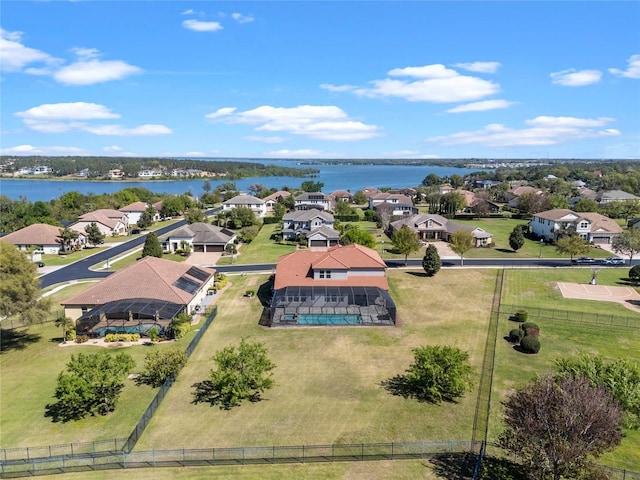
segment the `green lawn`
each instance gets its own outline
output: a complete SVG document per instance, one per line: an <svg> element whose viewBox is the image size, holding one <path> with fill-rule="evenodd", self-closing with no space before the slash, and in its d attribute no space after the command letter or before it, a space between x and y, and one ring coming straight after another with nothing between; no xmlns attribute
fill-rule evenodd
<svg viewBox="0 0 640 480"><path fill-rule="evenodd" d="M591 354L602 355L609 359L626 358L635 362L640 362L640 330L636 329L593 326L560 321L534 320L540 327L541 351L536 355L527 355L516 351L510 343L503 338L512 328L517 328L517 324L503 316L500 321L496 349L494 377L492 388L492 404L489 439L494 441L501 429L500 420L502 409L501 403L512 390L521 386L535 376L553 370L556 358L575 356L583 352ZM636 454L640 449L640 431L626 431L621 445L613 452L606 454L602 459L602 463L614 467L640 472L640 456ZM509 286L514 277L510 274L504 284Z"/></svg>
<svg viewBox="0 0 640 480"><path fill-rule="evenodd" d="M570 268L548 269L515 269L507 270L503 290L502 304L536 308L565 310L589 313L597 313L607 315L636 316L640 315L618 303L564 298L556 285L560 282L578 283L587 284L591 278L591 268L575 267ZM603 268L597 273L598 285L626 286L627 268Z"/></svg>
<svg viewBox="0 0 640 480"><path fill-rule="evenodd" d="M257 324L263 308L257 298L244 297L245 290L258 288L267 281L268 275L230 276L231 286L218 298L219 313L138 443L135 450L248 446L455 440L471 439L477 388L455 404L432 405L391 395L381 386L381 382L403 372L412 361L411 348L427 344L454 345L469 352L473 366L481 368L496 271L492 269L444 269L430 279L418 269L388 271L391 294L398 306L399 327L313 327L268 329ZM53 400L55 379L73 353L91 351L92 345L59 347L60 331L50 323L12 332L2 331L0 427L3 448L127 437L155 392L127 381L118 409L113 415L57 425L44 417L44 406ZM522 355L502 338L515 325L504 317L500 320L493 385L490 439L495 439L500 430L501 402L512 389L553 368L555 358L586 352L640 362L640 330L607 328L556 321L540 321L542 349L538 355ZM192 405L192 385L207 378L214 352L243 338L264 343L277 366L275 373L276 386L263 395L264 400L227 411L202 404ZM158 477L201 478L212 474L245 478L373 478L438 478L426 462L374 462L305 466L296 465L136 471L136 478ZM501 302L533 307L555 305L573 311L612 311L613 303L561 299L554 285L559 281L585 281L590 269L551 269L507 270ZM602 460L608 465L640 472L640 432L627 432L621 446ZM615 285L626 277L626 269L604 269L598 275L599 285ZM127 347L140 369L148 348L168 348L170 344L151 347ZM52 295L56 303L90 284L75 284ZM101 472L84 478L105 478ZM186 346L193 333L179 343ZM623 316L633 313L621 306ZM112 479L121 472L107 472Z"/></svg>
<svg viewBox="0 0 640 480"><path fill-rule="evenodd" d="M123 255L110 259L110 268L104 268L107 262L101 262L98 264L94 265L94 268L98 268L104 271L117 271L136 262L141 258L142 248L138 248L134 250L127 252ZM176 254L163 254L162 258L168 260L179 262L184 262L187 257Z"/></svg>
<svg viewBox="0 0 640 480"><path fill-rule="evenodd" d="M256 289L267 280L267 275L231 276L232 285L218 301L219 313L135 449L168 448L196 448L251 445L286 445L470 439L475 407L475 391L453 404L433 405L391 395L379 383L403 372L412 361L411 348L426 344L452 344L470 352L472 364L479 368L482 361L485 336L495 276L493 270L465 271L441 271L438 278L428 278L415 272L389 271L392 295L397 301L402 327L349 327L267 328L257 325L262 309L257 298L249 299L242 296L247 289ZM203 404L192 405L192 385L206 379L213 365L210 359L214 352L228 345L237 343L242 338L263 342L277 366L274 376L277 386L264 395L264 401L245 404L228 412ZM466 303L455 304L458 288L465 289Z"/></svg>
<svg viewBox="0 0 640 480"><path fill-rule="evenodd" d="M147 386L137 387L132 380L126 380L119 406L113 414L107 416L89 417L83 420L66 423L54 423L44 416L45 405L55 401L54 394L57 374L64 369L72 354L93 352L102 347L74 344L64 347L60 346L62 331L51 322L20 329L1 331L0 369L3 373L0 388L0 428L3 448L27 446L50 445L127 437L154 396L156 392ZM134 357L139 372L143 367L145 354L152 348L169 348L172 342L152 347L144 346L110 349L112 353L125 351ZM178 343L185 347L192 336L192 332ZM74 289L65 290L64 296L73 295Z"/></svg>
<svg viewBox="0 0 640 480"><path fill-rule="evenodd" d="M57 254L42 254L42 260L46 266L58 266L67 265L82 259L87 258L108 248L109 247L88 247L87 249L72 252L61 255Z"/></svg>
<svg viewBox="0 0 640 480"><path fill-rule="evenodd" d="M267 224L262 226L256 238L250 243L242 245L240 249L239 254L234 256L233 263L246 265L250 264L269 263L276 263L281 255L293 252L295 250L295 246L291 244L279 244L270 239L271 235L275 232L279 225L275 224ZM223 256L218 260L217 265L229 265L233 262L231 256Z"/></svg>

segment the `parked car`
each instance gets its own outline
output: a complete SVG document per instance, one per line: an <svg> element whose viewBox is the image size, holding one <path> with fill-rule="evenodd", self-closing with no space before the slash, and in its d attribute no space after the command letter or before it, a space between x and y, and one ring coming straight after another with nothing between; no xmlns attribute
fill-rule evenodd
<svg viewBox="0 0 640 480"><path fill-rule="evenodd" d="M625 259L615 256L611 256L604 259L602 259L602 263L606 265L625 265Z"/></svg>
<svg viewBox="0 0 640 480"><path fill-rule="evenodd" d="M577 257L579 258L575 258L571 261L575 264L591 264L595 263L595 259L591 257Z"/></svg>
<svg viewBox="0 0 640 480"><path fill-rule="evenodd" d="M36 266L40 268L45 266L45 263L41 261L39 261L35 263L38 265Z"/></svg>

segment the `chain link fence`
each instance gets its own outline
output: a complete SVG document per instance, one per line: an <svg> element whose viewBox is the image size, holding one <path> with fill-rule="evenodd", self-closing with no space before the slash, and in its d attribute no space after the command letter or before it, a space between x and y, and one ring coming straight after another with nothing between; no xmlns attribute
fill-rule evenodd
<svg viewBox="0 0 640 480"><path fill-rule="evenodd" d="M501 318L514 315L518 310L522 309L527 311L529 320L539 319L548 320L554 320L584 324L601 326L620 327L640 329L640 315L632 316L625 316L579 311L574 311L558 309L552 309L528 306L520 306L500 304L500 311Z"/></svg>

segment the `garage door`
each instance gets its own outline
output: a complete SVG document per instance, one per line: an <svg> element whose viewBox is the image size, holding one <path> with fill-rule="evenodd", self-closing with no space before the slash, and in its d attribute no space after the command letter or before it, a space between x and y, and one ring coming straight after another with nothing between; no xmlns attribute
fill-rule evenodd
<svg viewBox="0 0 640 480"><path fill-rule="evenodd" d="M194 252L198 252L200 253L205 252L204 245L200 245L202 244L198 245L194 245Z"/></svg>
<svg viewBox="0 0 640 480"><path fill-rule="evenodd" d="M310 242L310 246L313 247L324 247L327 245L325 240L313 240Z"/></svg>
<svg viewBox="0 0 640 480"><path fill-rule="evenodd" d="M224 251L224 247L220 245L207 245L206 248L206 252L213 253L217 253L222 252Z"/></svg>

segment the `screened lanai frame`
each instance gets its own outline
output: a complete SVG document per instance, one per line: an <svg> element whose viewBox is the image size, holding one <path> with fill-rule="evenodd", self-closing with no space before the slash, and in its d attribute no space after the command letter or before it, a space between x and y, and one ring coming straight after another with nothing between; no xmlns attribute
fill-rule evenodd
<svg viewBox="0 0 640 480"><path fill-rule="evenodd" d="M272 326L287 325L298 325L301 317L315 317L319 319L319 323L324 325L331 324L339 325L350 324L373 325L395 325L396 319L396 307L387 290L371 286L290 286L275 291L270 306L270 318ZM358 316L358 321L333 322L324 320L332 317L337 319ZM311 321L304 324L315 324Z"/></svg>
<svg viewBox="0 0 640 480"><path fill-rule="evenodd" d="M134 299L125 299L109 302L95 307L81 316L76 322L76 332L80 335L85 334L95 336L102 336L106 333L133 333L146 334L151 327L157 326L161 332L167 329L172 319L184 310L186 306L177 303L154 299L136 298Z"/></svg>

